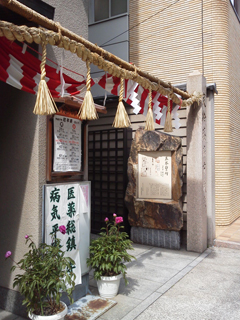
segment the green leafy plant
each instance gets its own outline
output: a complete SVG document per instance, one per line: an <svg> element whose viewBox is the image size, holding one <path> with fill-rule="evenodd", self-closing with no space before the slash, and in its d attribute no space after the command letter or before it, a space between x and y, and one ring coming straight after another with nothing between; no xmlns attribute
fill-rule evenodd
<svg viewBox="0 0 240 320"><path fill-rule="evenodd" d="M11 269L12 272L18 267L22 272L14 277L13 287L18 286L20 292L24 297L23 305L26 305L28 312L38 315L51 315L62 311L63 307L59 300L63 292L66 292L71 302L72 300L71 295L75 285L74 281L76 277L73 270L75 263L70 257L64 257L65 253L61 250L60 239L56 238L56 233L51 233L52 237L52 244L49 245L42 243L37 247L31 238L31 236L26 235L25 238L28 244L29 250L20 261L16 263L11 257L12 252L8 251L5 255L5 258L11 258L15 264ZM64 234L67 232L65 226L60 226L59 231Z"/></svg>
<svg viewBox="0 0 240 320"><path fill-rule="evenodd" d="M96 280L100 280L102 276L113 276L118 275L122 273L126 284L128 283L126 277L126 265L123 263L131 261L135 257L129 254L126 250L133 250L132 243L128 236L127 232L120 232L124 227L119 224L123 222L123 218L113 214L114 221L111 223L108 218L105 218L106 226L100 234L98 238L91 241L89 257L86 264L94 269L94 277Z"/></svg>

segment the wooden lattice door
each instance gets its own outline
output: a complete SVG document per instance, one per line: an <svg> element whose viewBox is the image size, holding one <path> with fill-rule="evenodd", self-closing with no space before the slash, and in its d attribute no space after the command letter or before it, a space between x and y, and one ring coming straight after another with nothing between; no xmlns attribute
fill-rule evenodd
<svg viewBox="0 0 240 320"><path fill-rule="evenodd" d="M123 217L124 221L125 231L129 233L130 228L127 217L128 216L128 212L124 202L124 198L127 185L127 162L129 154L132 137L132 129L107 129L109 130L93 131L89 132L88 166L89 170L89 179L91 182L91 229L92 233L99 233L101 229L105 224L104 221L105 217L111 218L113 213Z"/></svg>

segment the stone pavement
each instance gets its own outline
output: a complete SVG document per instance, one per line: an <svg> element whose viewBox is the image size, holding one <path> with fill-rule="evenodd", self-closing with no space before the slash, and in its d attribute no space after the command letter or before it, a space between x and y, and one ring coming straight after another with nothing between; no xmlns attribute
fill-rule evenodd
<svg viewBox="0 0 240 320"><path fill-rule="evenodd" d="M176 251L141 245L134 244L135 250L131 253L136 256L137 260L128 263L128 276L129 284L126 288L122 279L118 296L113 299L119 303L97 319L106 320L132 320L136 319L141 320L156 320L160 319L169 320L216 320L227 319L229 320L240 319L240 250L214 247L208 249L202 254L188 252L183 249ZM0 320L22 320L22 318L0 310ZM90 289L93 294L98 294L95 281L91 274L90 285Z"/></svg>
<svg viewBox="0 0 240 320"><path fill-rule="evenodd" d="M21 317L16 315L4 310L0 309L0 320L25 320L25 319Z"/></svg>
<svg viewBox="0 0 240 320"><path fill-rule="evenodd" d="M180 281L155 302L136 319L141 320L152 319L150 320L161 319L168 320L172 319L197 320L240 320L240 251L227 248L218 248L214 247L209 255Z"/></svg>
<svg viewBox="0 0 240 320"><path fill-rule="evenodd" d="M129 281L129 285L125 286L122 278L118 296L112 299L117 301L119 303L100 317L101 320L116 320L120 319L127 320L131 320L135 319L150 306L163 295L206 257L211 252L210 248L202 254L188 252L183 249L177 251L141 245L134 244L134 251L130 252L138 259L129 263L128 262L127 277ZM94 294L98 294L96 286L96 281L92 278L90 281L90 291ZM155 319L159 319L159 313L157 313ZM144 319L151 319L147 317Z"/></svg>

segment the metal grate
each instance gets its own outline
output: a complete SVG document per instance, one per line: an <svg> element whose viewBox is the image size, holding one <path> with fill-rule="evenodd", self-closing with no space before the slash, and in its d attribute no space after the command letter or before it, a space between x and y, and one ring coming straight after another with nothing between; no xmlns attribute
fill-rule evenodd
<svg viewBox="0 0 240 320"><path fill-rule="evenodd" d="M128 217L128 212L124 202L125 192L127 185L127 165L132 137L132 129L108 129L110 130L93 131L89 133L88 165L89 169L89 179L91 182L91 233L99 233L105 224L104 221L105 217L111 218L112 214L115 213L123 217L124 221L125 231L129 233L130 229L127 217Z"/></svg>

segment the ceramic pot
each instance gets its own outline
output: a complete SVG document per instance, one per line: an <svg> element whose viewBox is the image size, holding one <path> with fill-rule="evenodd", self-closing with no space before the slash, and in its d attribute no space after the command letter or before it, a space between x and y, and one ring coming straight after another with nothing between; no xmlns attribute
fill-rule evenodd
<svg viewBox="0 0 240 320"><path fill-rule="evenodd" d="M122 274L120 274L116 276L107 277L109 276L103 276L102 275L101 280L97 280L97 284L99 293L101 297L106 298L110 298L115 297L118 293L120 282L121 277L122 279Z"/></svg>
<svg viewBox="0 0 240 320"><path fill-rule="evenodd" d="M44 316L38 315L33 314L35 313L29 313L28 316L30 319L35 320L63 320L65 316L66 315L68 310L67 305L63 302L61 300L61 304L63 304L65 308L64 309L64 310L59 313L52 315Z"/></svg>

